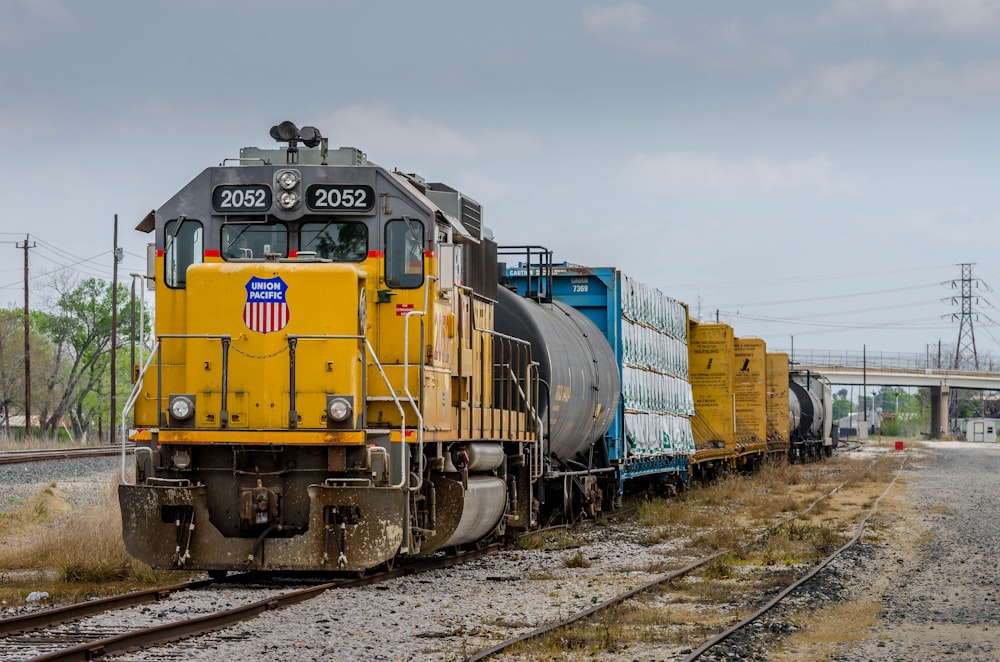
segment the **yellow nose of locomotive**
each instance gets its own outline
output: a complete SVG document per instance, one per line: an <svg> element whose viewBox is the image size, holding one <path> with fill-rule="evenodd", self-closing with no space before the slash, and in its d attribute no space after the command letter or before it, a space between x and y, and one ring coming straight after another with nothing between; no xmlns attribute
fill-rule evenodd
<svg viewBox="0 0 1000 662"><path fill-rule="evenodd" d="M354 423L350 415L357 410L354 397L360 393L365 351L362 338L366 319L365 272L354 265L323 263L194 264L188 271L186 315L189 338L177 339L186 345L186 365L181 383L171 386L170 393L193 394L196 404L192 427L259 430L304 429L326 429L333 423ZM228 352L219 330L228 330ZM330 410L342 420L333 422Z"/></svg>

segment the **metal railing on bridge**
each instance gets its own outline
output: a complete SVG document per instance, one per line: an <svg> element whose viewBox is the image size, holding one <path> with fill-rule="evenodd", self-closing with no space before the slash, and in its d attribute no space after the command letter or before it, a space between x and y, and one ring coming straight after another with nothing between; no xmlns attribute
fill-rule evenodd
<svg viewBox="0 0 1000 662"><path fill-rule="evenodd" d="M953 365L955 357L936 354L875 351L819 350L814 349L794 350L794 354L789 349L775 349L774 351L789 353L791 362L795 365L856 367L935 370L958 370L991 373L1000 373L1000 364L996 364L992 358L980 360L978 370L972 358L961 359L957 367Z"/></svg>

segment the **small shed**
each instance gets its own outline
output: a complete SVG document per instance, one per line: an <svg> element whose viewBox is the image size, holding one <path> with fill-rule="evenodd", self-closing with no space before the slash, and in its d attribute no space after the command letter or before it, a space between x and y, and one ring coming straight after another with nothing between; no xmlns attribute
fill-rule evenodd
<svg viewBox="0 0 1000 662"><path fill-rule="evenodd" d="M988 442L995 443L997 440L997 430L998 420L991 418L973 418L966 421L966 441L983 442Z"/></svg>

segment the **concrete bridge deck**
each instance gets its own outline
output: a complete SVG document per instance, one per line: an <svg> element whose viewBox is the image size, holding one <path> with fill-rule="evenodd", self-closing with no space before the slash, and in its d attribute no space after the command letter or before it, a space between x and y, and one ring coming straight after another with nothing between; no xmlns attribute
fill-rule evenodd
<svg viewBox="0 0 1000 662"><path fill-rule="evenodd" d="M826 376L834 385L872 385L910 387L929 387L931 399L931 438L941 438L947 429L950 389L956 388L983 390L1000 390L1000 372L995 372L991 361L988 366L980 365L978 370L973 366L961 365L957 368L948 368L948 359L937 356L892 352L837 352L826 350L801 350L793 353L789 350L790 360L795 368L812 370Z"/></svg>

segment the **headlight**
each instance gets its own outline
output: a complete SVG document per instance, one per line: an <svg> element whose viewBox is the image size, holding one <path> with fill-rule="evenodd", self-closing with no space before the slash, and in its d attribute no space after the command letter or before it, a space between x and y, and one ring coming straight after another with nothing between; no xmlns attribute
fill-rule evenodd
<svg viewBox="0 0 1000 662"><path fill-rule="evenodd" d="M173 418L181 421L186 420L192 416L194 412L194 404L189 398L181 396L173 399L170 403L170 411Z"/></svg>
<svg viewBox="0 0 1000 662"><path fill-rule="evenodd" d="M351 412L351 406L349 402L342 398L336 398L331 400L328 407L328 413L331 419L337 422L342 422L350 416Z"/></svg>
<svg viewBox="0 0 1000 662"><path fill-rule="evenodd" d="M282 208L286 210L290 210L296 208L299 202L299 198L298 194L292 191L283 191L279 197L279 203Z"/></svg>
<svg viewBox="0 0 1000 662"><path fill-rule="evenodd" d="M277 177L278 186L285 190L290 190L296 187L300 180L297 172L290 170L284 170L279 173Z"/></svg>

